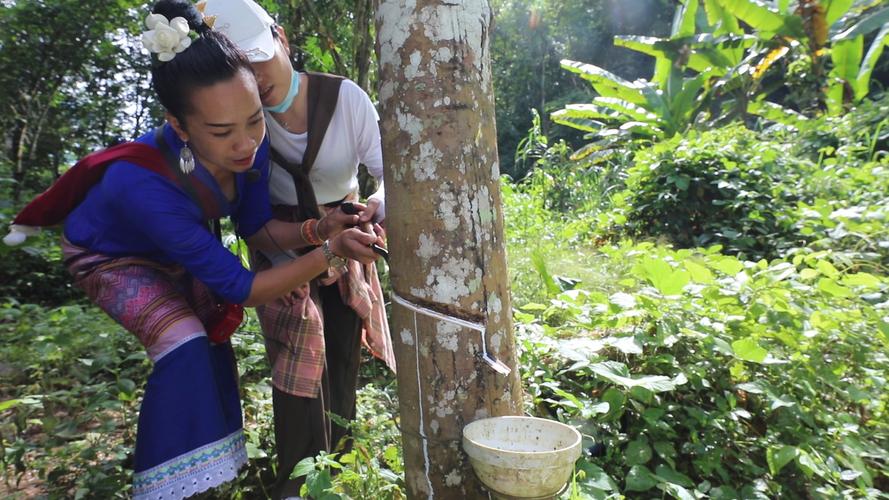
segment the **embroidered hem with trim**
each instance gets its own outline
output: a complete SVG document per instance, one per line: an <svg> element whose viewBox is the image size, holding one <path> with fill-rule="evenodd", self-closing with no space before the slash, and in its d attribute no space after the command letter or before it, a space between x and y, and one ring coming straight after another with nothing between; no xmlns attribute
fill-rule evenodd
<svg viewBox="0 0 889 500"><path fill-rule="evenodd" d="M246 439L241 429L222 439L208 444L144 471L134 474L134 500L179 500L200 493L236 478L238 470L247 462Z"/></svg>

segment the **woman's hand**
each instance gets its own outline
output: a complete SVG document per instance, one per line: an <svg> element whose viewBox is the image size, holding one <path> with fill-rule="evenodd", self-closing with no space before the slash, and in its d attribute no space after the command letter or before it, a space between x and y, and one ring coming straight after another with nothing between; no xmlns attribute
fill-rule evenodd
<svg viewBox="0 0 889 500"><path fill-rule="evenodd" d="M361 211L360 216L359 223L363 224L373 222L377 211L380 205L380 200L375 198L370 198L367 202L366 207Z"/></svg>
<svg viewBox="0 0 889 500"><path fill-rule="evenodd" d="M356 226L359 222L359 215L350 215L339 209L336 209L329 212L319 220L318 230L319 236L322 240L332 238L348 228ZM359 212L366 209L365 205L358 203L353 203Z"/></svg>
<svg viewBox="0 0 889 500"><path fill-rule="evenodd" d="M379 257L373 250L370 245L383 242L378 234L369 234L357 228L348 228L329 240L329 245L332 252L338 256L356 260L363 264L373 263Z"/></svg>

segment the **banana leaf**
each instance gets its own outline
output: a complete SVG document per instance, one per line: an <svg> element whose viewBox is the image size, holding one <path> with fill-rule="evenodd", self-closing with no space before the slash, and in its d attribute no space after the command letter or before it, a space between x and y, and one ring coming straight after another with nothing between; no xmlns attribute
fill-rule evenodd
<svg viewBox="0 0 889 500"><path fill-rule="evenodd" d="M873 40L868 51L863 60L853 84L854 96L856 102L860 101L868 94L871 76L874 68L883 51L884 47L889 44L889 22L887 22Z"/></svg>
<svg viewBox="0 0 889 500"><path fill-rule="evenodd" d="M739 24L737 18L722 7L718 0L704 0L704 5L708 24L714 28L714 34L718 35L725 34L742 34L744 33Z"/></svg>
<svg viewBox="0 0 889 500"><path fill-rule="evenodd" d="M855 38L843 40L833 44L831 51L831 58L834 66L830 73L831 81L828 87L826 99L829 113L833 115L841 114L845 100L846 94L845 89L847 85L854 91L854 85L857 80L863 52L864 35L860 35Z"/></svg>
<svg viewBox="0 0 889 500"><path fill-rule="evenodd" d="M778 33L784 27L785 21L784 16L772 11L764 3L754 0L717 0L720 5L727 11L756 30L766 35ZM770 36L763 36L763 38L770 38Z"/></svg>
<svg viewBox="0 0 889 500"><path fill-rule="evenodd" d="M635 120L651 123L658 123L659 117L648 109L620 99L605 97L597 97L593 99L593 104L610 109L627 116Z"/></svg>
<svg viewBox="0 0 889 500"><path fill-rule="evenodd" d="M562 68L578 75L592 84L593 88L602 96L618 98L641 105L647 102L646 93L655 91L648 88L647 82L630 82L599 67L593 65L565 59L560 62Z"/></svg>
<svg viewBox="0 0 889 500"><path fill-rule="evenodd" d="M830 26L840 19L847 13L854 3L854 0L827 0L827 5L825 17L827 25Z"/></svg>
<svg viewBox="0 0 889 500"><path fill-rule="evenodd" d="M859 21L852 26L832 38L834 44L841 41L850 40L862 35L866 35L878 29L881 29L889 20L889 6L876 10L866 15Z"/></svg>

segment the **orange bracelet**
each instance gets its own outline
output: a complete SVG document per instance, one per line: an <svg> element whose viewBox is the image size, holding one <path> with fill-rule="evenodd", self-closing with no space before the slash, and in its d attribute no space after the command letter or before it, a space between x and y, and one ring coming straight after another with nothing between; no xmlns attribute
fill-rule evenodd
<svg viewBox="0 0 889 500"><path fill-rule="evenodd" d="M302 238L310 245L317 246L322 244L324 242L317 236L317 229L318 219L308 219L302 223L300 230Z"/></svg>

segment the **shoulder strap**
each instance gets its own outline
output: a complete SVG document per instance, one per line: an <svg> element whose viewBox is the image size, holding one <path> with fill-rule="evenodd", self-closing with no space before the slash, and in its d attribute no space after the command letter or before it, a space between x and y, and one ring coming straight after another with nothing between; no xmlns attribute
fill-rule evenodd
<svg viewBox="0 0 889 500"><path fill-rule="evenodd" d="M308 143L302 162L304 170L308 173L311 169L319 151L337 104L340 87L345 77L327 74L310 72L308 76L310 82L308 90Z"/></svg>
<svg viewBox="0 0 889 500"><path fill-rule="evenodd" d="M307 99L308 103L308 144L301 163L289 162L272 146L271 151L271 157L274 162L286 170L293 178L298 200L298 216L300 220L320 217L317 207L317 201L309 177L309 173L317 156L336 107L340 88L344 77L321 73L307 72L309 80Z"/></svg>
<svg viewBox="0 0 889 500"><path fill-rule="evenodd" d="M162 127L155 131L158 148L140 142L129 142L89 154L80 160L45 191L28 203L15 217L13 224L38 227L47 227L61 224L64 220L84 199L92 187L100 182L108 166L117 161L124 161L132 163L164 177L187 192L192 199L201 209L208 220L221 218L222 210L209 188L201 182L194 182L178 168L178 159L173 157L171 150L163 138Z"/></svg>
<svg viewBox="0 0 889 500"><path fill-rule="evenodd" d="M13 222L15 224L38 227L47 227L61 224L67 216L83 201L90 189L100 181L108 165L117 161L126 161L143 166L164 164L165 160L157 149L145 144L136 142L128 142L89 154L80 160L49 187L25 206L17 215Z"/></svg>

